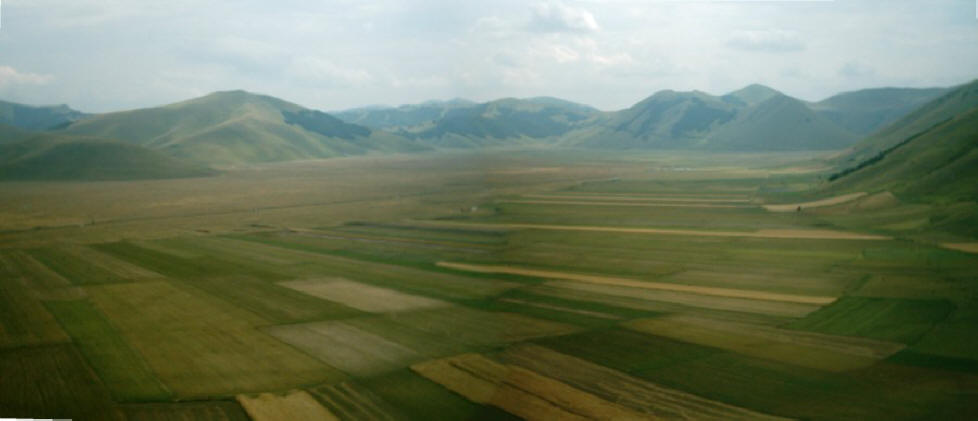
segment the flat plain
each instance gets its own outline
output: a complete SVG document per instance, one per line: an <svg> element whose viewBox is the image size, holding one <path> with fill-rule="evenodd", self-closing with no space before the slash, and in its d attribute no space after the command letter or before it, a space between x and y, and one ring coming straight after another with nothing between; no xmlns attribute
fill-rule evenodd
<svg viewBox="0 0 978 421"><path fill-rule="evenodd" d="M351 158L246 167L205 179L119 182L5 182L0 194L0 226L0 415L92 419L289 420L303 418L348 420L753 419L871 420L973 419L978 408L978 255L951 249L912 232L835 224L841 212L878 194L769 202L785 186L814 185L821 173L798 171L813 157L799 154L711 155L668 153L593 153L544 149Z"/></svg>

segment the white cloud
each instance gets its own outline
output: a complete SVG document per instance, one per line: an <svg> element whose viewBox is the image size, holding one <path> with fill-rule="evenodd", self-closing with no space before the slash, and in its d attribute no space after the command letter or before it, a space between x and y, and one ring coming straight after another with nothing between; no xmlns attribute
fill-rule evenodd
<svg viewBox="0 0 978 421"><path fill-rule="evenodd" d="M570 6L560 1L549 1L533 5L532 10L533 14L529 26L530 30L541 32L597 32L600 28L592 13L583 8Z"/></svg>
<svg viewBox="0 0 978 421"><path fill-rule="evenodd" d="M804 50L806 46L800 37L797 32L778 29L767 29L765 30L743 30L735 32L732 37L728 40L727 45L732 48L750 51L773 52L781 53L786 52L795 52Z"/></svg>
<svg viewBox="0 0 978 421"><path fill-rule="evenodd" d="M47 85L53 78L53 76L25 72L21 72L10 66L0 66L0 87L3 87L13 85Z"/></svg>
<svg viewBox="0 0 978 421"><path fill-rule="evenodd" d="M373 78L371 74L365 70L341 66L326 58L315 56L301 56L292 60L291 64L289 67L289 73L293 76L328 85L340 85L355 86L364 85L372 82Z"/></svg>

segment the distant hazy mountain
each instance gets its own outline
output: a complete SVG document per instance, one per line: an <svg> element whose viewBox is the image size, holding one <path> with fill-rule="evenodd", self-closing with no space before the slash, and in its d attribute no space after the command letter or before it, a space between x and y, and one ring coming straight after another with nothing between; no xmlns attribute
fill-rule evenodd
<svg viewBox="0 0 978 421"><path fill-rule="evenodd" d="M833 161L839 167L850 168L859 164L900 143L911 137L927 130L938 124L967 112L978 105L978 80L952 89L942 95L907 114L898 120L876 132L852 147L848 152Z"/></svg>
<svg viewBox="0 0 978 421"><path fill-rule="evenodd" d="M336 117L346 122L365 126L376 129L388 129L414 127L443 118L451 110L475 106L475 102L462 99L454 99L446 101L428 101L420 104L404 105L397 107L372 106L340 111L333 113Z"/></svg>
<svg viewBox="0 0 978 421"><path fill-rule="evenodd" d="M213 175L214 171L203 166L180 160L142 146L116 141L95 138L77 137L44 133L35 135L26 140L0 144L0 179L11 180L122 180L195 177Z"/></svg>
<svg viewBox="0 0 978 421"><path fill-rule="evenodd" d="M362 126L346 123L332 116L272 97L240 91L217 92L200 98L159 107L97 115L74 123L64 129L64 133L122 140L169 153L173 156L210 164L233 164L307 159L359 154L375 151L400 152L425 149L414 142L391 134L372 130Z"/></svg>
<svg viewBox="0 0 978 421"><path fill-rule="evenodd" d="M429 123L400 131L405 136L417 139L436 146L456 148L515 144L554 139L583 124L600 112L593 108L567 101L546 97L522 99L507 98L476 105L447 110L444 116Z"/></svg>
<svg viewBox="0 0 978 421"><path fill-rule="evenodd" d="M867 135L878 130L902 117L948 91L944 88L917 89L911 88L878 88L842 93L810 105L813 110L821 116L858 135Z"/></svg>
<svg viewBox="0 0 978 421"><path fill-rule="evenodd" d="M696 91L692 92L661 91L628 109L608 114L597 120L593 126L584 128L568 135L565 142L570 145L617 149L640 148L691 148L713 150L771 151L840 149L849 146L857 139L856 135L819 116L804 103L765 86L753 85L720 97Z"/></svg>
<svg viewBox="0 0 978 421"><path fill-rule="evenodd" d="M0 123L28 130L44 130L61 127L84 117L85 113L72 109L66 105L46 106L32 106L8 102L0 101Z"/></svg>

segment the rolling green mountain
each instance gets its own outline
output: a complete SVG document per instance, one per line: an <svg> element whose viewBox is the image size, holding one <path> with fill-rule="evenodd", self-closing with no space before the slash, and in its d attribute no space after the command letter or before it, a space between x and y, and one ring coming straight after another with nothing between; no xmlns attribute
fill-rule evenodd
<svg viewBox="0 0 978 421"><path fill-rule="evenodd" d="M240 91L227 91L160 107L98 115L72 124L64 129L64 133L122 140L165 152L173 156L202 163L222 165L320 158L376 152L403 152L421 150L426 148L404 138L344 122L332 116L272 97Z"/></svg>
<svg viewBox="0 0 978 421"><path fill-rule="evenodd" d="M668 90L661 91L625 110L607 114L597 120L594 125L569 135L565 143L578 146L618 149L643 148L681 148L694 146L702 142L705 136L717 127L734 119L739 106L701 92L679 92Z"/></svg>
<svg viewBox="0 0 978 421"><path fill-rule="evenodd" d="M373 106L341 111L332 114L338 118L349 123L361 125L376 129L389 129L413 127L441 119L451 110L476 106L475 102L462 99L455 99L446 101L429 101L419 104L404 105L397 107L383 107Z"/></svg>
<svg viewBox="0 0 978 421"><path fill-rule="evenodd" d="M777 93L752 106L740 110L736 118L718 127L706 136L705 146L713 150L768 151L824 150L842 149L857 141L856 136L826 119L820 117L799 100Z"/></svg>
<svg viewBox="0 0 978 421"><path fill-rule="evenodd" d="M878 88L842 93L809 105L817 114L858 135L867 135L876 131L906 115L948 91L943 88L917 89L909 88Z"/></svg>
<svg viewBox="0 0 978 421"><path fill-rule="evenodd" d="M897 195L932 202L947 202L978 201L978 130L978 106L934 126L882 152L876 157L864 162L859 168L837 175L830 185L835 189L871 191L890 191Z"/></svg>
<svg viewBox="0 0 978 421"><path fill-rule="evenodd" d="M978 80L955 88L911 112L895 122L871 135L851 148L847 152L832 160L833 164L840 168L851 168L876 156L880 153L899 144L909 138L929 129L938 124L967 112L978 105Z"/></svg>
<svg viewBox="0 0 978 421"><path fill-rule="evenodd" d="M554 139L583 124L600 112L587 106L553 98L544 98L517 99L507 98L467 107L461 107L448 110L443 117L427 124L400 131L399 134L441 147L458 148L507 145Z"/></svg>
<svg viewBox="0 0 978 421"><path fill-rule="evenodd" d="M0 101L0 123L28 130L46 130L61 127L84 117L86 115L65 105L47 106L32 106L9 102Z"/></svg>
<svg viewBox="0 0 978 421"><path fill-rule="evenodd" d="M44 133L28 139L10 143L0 144L0 179L11 180L124 180L197 177L213 175L217 172L208 168L171 157L164 153L141 146L123 142L94 138L57 135Z"/></svg>
<svg viewBox="0 0 978 421"><path fill-rule="evenodd" d="M16 142L17 141L23 140L33 135L33 133L16 127L4 124L0 124L0 144Z"/></svg>
<svg viewBox="0 0 978 421"><path fill-rule="evenodd" d="M777 151L842 149L856 141L856 136L830 121L819 116L803 102L761 85L753 85L720 97L700 92L684 92L662 91L628 109L610 114L597 120L593 126L584 128L568 135L565 144L577 146L619 149L639 148L733 150L744 151Z"/></svg>

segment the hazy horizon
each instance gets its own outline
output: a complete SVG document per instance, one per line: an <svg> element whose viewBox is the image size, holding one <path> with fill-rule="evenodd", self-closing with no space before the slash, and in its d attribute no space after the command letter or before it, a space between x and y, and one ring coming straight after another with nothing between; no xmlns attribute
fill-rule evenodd
<svg viewBox="0 0 978 421"><path fill-rule="evenodd" d="M973 2L949 0L936 2L802 1L553 1L462 4L437 0L414 2L385 1L320 3L297 0L282 2L212 2L203 7L185 0L168 2L79 0L68 6L54 0L9 0L3 3L0 35L0 99L33 104L66 104L86 112L105 112L167 104L223 90L241 89L282 98L312 108L332 111L374 105L398 106L436 99L463 98L479 102L508 97L552 96L612 111L625 108L662 89L723 94L757 82L803 100L817 101L840 92L879 87L946 87L966 83L978 76L978 23Z"/></svg>

